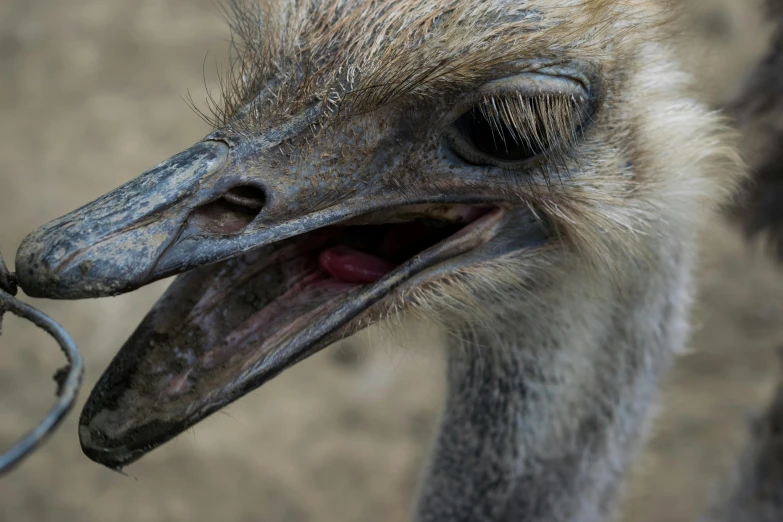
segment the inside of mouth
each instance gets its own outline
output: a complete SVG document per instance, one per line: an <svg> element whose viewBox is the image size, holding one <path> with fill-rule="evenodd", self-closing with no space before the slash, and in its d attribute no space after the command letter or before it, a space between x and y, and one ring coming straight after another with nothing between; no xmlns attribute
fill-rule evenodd
<svg viewBox="0 0 783 522"><path fill-rule="evenodd" d="M339 226L329 227L319 232L328 236L327 242L314 253L317 258L318 280L358 285L376 282L405 262L427 249L445 240L487 212L488 207L463 205L449 208L456 211L456 217L452 214L448 219L428 216L397 223Z"/></svg>
<svg viewBox="0 0 783 522"><path fill-rule="evenodd" d="M202 268L181 276L169 291L176 297L164 299L171 311L165 324L155 328L174 338L193 328L200 330L197 352L209 355L196 365L210 366L217 359L239 356L247 349L249 353L266 342L279 343L278 335L287 336L311 323L317 317L327 314L354 289L377 282L419 254L458 233L495 208L488 205L451 204L447 205L420 205L364 215L250 251L236 258ZM228 220L216 212L218 224ZM202 214L203 224L210 226L206 215Z"/></svg>
<svg viewBox="0 0 783 522"><path fill-rule="evenodd" d="M161 344L191 345L196 340L194 367L212 368L215 363L231 367L226 358L248 364L265 353L264 347L284 343L283 339L303 329L338 306L352 290L377 282L417 255L458 233L491 210L491 205L425 205L362 216L251 251L241 256L185 274L169 291L177 297L168 301L167 324L156 327L157 331L166 331L169 341L160 340ZM185 341L173 340L194 328L201 330L200 334ZM168 395L181 389L177 385L162 394Z"/></svg>
<svg viewBox="0 0 783 522"><path fill-rule="evenodd" d="M387 225L360 225L334 228L324 232L334 234L334 238L327 247L320 250L317 256L319 269L324 277L345 283L364 284L376 282L405 261L422 251L456 233L464 225L444 222L415 220L407 223Z"/></svg>
<svg viewBox="0 0 783 522"><path fill-rule="evenodd" d="M182 315L175 314L174 330L186 330L194 324L201 330L200 348L211 355L207 359L239 356L246 348L257 356L265 350L256 351L254 347L282 343L281 338L307 327L317 318L329 313L354 289L377 282L406 262L437 244L444 242L493 209L490 205L424 205L362 216L320 229L249 252L244 255L184 276L183 286L200 294L195 300L196 306L181 320ZM188 282L191 276L200 283Z"/></svg>

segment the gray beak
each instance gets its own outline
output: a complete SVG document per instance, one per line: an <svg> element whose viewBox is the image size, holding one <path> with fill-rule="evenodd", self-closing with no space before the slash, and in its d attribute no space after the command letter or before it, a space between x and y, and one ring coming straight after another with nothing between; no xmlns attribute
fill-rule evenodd
<svg viewBox="0 0 783 522"><path fill-rule="evenodd" d="M269 160L267 152L275 142L257 140L237 142L214 135L97 200L40 228L25 239L17 254L17 269L22 287L28 295L61 299L101 297L130 291L159 279L183 272L124 345L91 394L80 419L80 437L84 451L91 459L113 468L124 466L318 350L382 317L386 308L407 288L425 283L441 271L488 256L502 255L504 247L484 248L503 228L508 212L500 207L458 199L436 190L417 201L390 198L381 184L337 176L324 183L316 168L287 169ZM518 225L514 232L536 240L543 237L532 219L529 231Z"/></svg>

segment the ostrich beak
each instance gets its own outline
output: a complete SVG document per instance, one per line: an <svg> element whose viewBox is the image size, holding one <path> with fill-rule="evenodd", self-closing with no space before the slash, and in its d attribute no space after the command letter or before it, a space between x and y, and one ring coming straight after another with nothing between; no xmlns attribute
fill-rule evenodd
<svg viewBox="0 0 783 522"><path fill-rule="evenodd" d="M116 295L178 273L187 272L177 278L114 359L94 389L82 413L79 430L83 449L90 458L114 469L126 465L315 352L382 317L385 310L409 288L425 283L441 273L487 257L501 255L508 241L490 241L503 230L508 211L486 201L445 200L443 193L421 194L421 200L396 200L370 182L357 192L355 180L336 180L323 188L313 184L306 171L288 174L262 158L270 143L237 143L211 138L167 160L127 184L81 208L40 228L27 237L17 253L17 270L22 288L31 296L70 299ZM540 228L531 222L528 239L541 239Z"/></svg>

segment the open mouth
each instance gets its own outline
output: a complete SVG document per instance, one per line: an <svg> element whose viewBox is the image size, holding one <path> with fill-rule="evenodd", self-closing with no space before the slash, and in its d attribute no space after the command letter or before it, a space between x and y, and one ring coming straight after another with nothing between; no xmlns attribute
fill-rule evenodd
<svg viewBox="0 0 783 522"><path fill-rule="evenodd" d="M241 256L186 272L175 281L123 347L93 391L80 419L80 439L88 457L116 469L134 460L313 353L379 319L395 297L412 279L427 280L429 271L477 248L493 237L506 211L491 205L448 204L422 204L373 212L252 250ZM264 204L258 191L236 191L191 213L187 226L203 233L223 234L246 227Z"/></svg>
<svg viewBox="0 0 783 522"><path fill-rule="evenodd" d="M247 171L257 167L253 146L231 146L220 140L204 140L89 204L47 224L27 236L17 252L16 266L22 288L31 296L65 299L94 298L128 292L165 277L180 274L117 354L93 390L80 416L79 435L86 456L113 469L134 461L313 353L407 305L408 290L420 289L467 266L540 244L547 235L530 211L485 202L504 201L505 192L480 191L471 184L449 193L432 187L417 195L418 203L382 193L383 185L364 185L361 193L337 198L341 184L318 188L318 180L272 170L264 175L249 176ZM350 178L339 178L346 192L355 190ZM319 197L338 202L319 210Z"/></svg>

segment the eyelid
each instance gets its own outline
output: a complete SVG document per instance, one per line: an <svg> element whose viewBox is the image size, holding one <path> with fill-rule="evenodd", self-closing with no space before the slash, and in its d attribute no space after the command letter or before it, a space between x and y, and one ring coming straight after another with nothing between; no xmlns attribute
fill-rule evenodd
<svg viewBox="0 0 783 522"><path fill-rule="evenodd" d="M494 80L483 85L477 90L477 94L486 95L512 91L532 96L537 94L554 93L565 95L574 95L587 96L590 88L580 81L568 76L556 75L538 71L534 73L524 73L511 77Z"/></svg>
<svg viewBox="0 0 783 522"><path fill-rule="evenodd" d="M506 93L517 93L527 96L531 96L547 94L572 95L586 104L594 105L593 89L580 81L566 76L557 76L550 74L538 72L527 72L510 77L492 81L487 83L470 93L461 97L452 110L448 111L441 120L439 127L444 130L451 125L463 114L489 95L502 95ZM592 108L587 110L588 114L592 112Z"/></svg>

